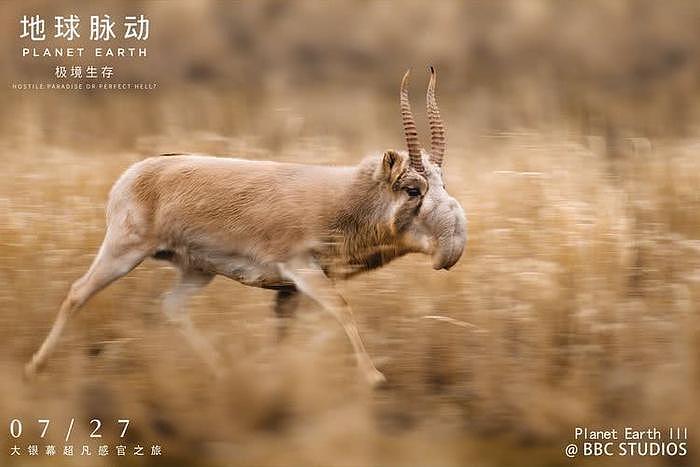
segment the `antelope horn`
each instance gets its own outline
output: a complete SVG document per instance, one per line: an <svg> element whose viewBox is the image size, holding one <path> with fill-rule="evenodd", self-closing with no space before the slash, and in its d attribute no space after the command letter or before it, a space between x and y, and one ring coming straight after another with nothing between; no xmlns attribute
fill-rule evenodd
<svg viewBox="0 0 700 467"><path fill-rule="evenodd" d="M401 113L403 125L410 161L410 165L417 171L421 173L425 172L422 161L420 145L418 140L417 129L413 115L411 111L407 86L410 69L406 71L401 83L400 102Z"/></svg>
<svg viewBox="0 0 700 467"><path fill-rule="evenodd" d="M429 70L431 75L427 92L427 111L431 136L431 153L430 160L439 166L442 166L446 143L445 131L436 99L435 95L436 73L433 66L429 66Z"/></svg>

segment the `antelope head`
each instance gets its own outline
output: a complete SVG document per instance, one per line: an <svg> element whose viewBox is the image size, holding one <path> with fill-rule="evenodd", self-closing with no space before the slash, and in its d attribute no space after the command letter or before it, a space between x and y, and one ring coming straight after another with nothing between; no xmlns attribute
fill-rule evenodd
<svg viewBox="0 0 700 467"><path fill-rule="evenodd" d="M410 70L404 76L401 84L400 103L403 127L407 145L407 156L393 151L385 152L377 174L386 182L388 195L392 198L389 219L392 231L398 238L401 245L411 251L424 253L432 256L432 265L435 270L451 268L461 257L466 241L466 219L462 206L447 192L443 177L443 162L445 150L445 132L435 96L436 74L432 65L430 69L430 80L427 92L427 112L431 136L431 148L429 152L422 149L418 140L416 125L410 106L407 87Z"/></svg>

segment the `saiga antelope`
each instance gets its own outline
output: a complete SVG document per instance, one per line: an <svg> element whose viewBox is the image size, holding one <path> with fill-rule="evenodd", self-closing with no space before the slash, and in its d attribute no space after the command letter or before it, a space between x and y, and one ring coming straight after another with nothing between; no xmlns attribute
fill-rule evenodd
<svg viewBox="0 0 700 467"><path fill-rule="evenodd" d="M448 269L459 260L466 242L466 219L460 204L446 192L441 168L445 150L445 133L435 97L436 74L431 66L427 97L427 113L431 135L431 151L421 150L408 96L408 70L401 83L400 106L408 153L389 150L380 155L367 157L356 166L336 167L189 155L162 156L146 159L130 166L112 187L106 209L107 225L105 238L88 272L73 284L47 337L26 367L26 373L31 376L45 363L69 317L95 293L126 274L148 257L169 260L179 271L177 283L163 301L164 313L178 323L192 346L213 369L220 368L216 354L192 326L184 307L188 298L211 281L215 275L222 275L247 285L277 290L275 313L281 317L289 316L296 309L300 293L308 296L332 314L343 327L353 347L359 367L372 385L385 380L367 355L349 307L334 287L333 280L377 268L407 253L431 254L433 269Z"/></svg>

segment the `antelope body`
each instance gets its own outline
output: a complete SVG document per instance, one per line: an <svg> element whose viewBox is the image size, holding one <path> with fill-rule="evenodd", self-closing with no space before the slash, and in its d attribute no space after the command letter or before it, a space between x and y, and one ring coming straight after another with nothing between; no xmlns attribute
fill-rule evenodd
<svg viewBox="0 0 700 467"><path fill-rule="evenodd" d="M27 374L34 374L46 361L70 315L82 306L92 295L132 270L147 257L169 260L179 271L179 279L162 304L167 315L180 326L191 345L217 373L221 367L215 351L193 327L185 310L187 298L211 281L215 275L222 275L247 285L277 290L275 312L282 318L294 313L300 294L305 294L333 314L343 326L353 346L360 368L372 385L385 380L366 354L348 305L333 287L333 281L381 266L402 255L415 252L431 255L434 269L448 269L460 259L466 240L466 223L462 207L445 191L441 168L444 151L444 132L434 96L435 76L433 68L428 91L428 113L431 130L432 151L428 153L419 146L407 94L407 71L401 86L401 104L408 154L389 150L378 156L369 156L353 167L334 167L188 155L158 156L136 163L125 172L112 188L107 206L107 228L105 238L89 271L74 283L47 338L27 366Z"/></svg>

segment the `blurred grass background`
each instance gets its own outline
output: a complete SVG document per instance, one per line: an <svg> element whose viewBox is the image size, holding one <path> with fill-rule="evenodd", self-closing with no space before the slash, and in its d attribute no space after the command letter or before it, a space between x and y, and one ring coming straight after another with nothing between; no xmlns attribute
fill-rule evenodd
<svg viewBox="0 0 700 467"><path fill-rule="evenodd" d="M560 449L570 441L574 427L689 426L690 455L684 459L604 459L632 465L692 465L697 462L700 373L700 114L700 5L690 1L655 1L357 2L268 1L252 2L180 1L78 2L0 2L1 69L7 84L0 91L0 158L4 176L0 188L0 414L3 418L79 420L132 418L130 444L162 444L171 465L569 465ZM411 256L339 286L355 312L369 351L391 382L388 390L372 393L357 376L349 345L336 322L305 301L288 340L276 345L271 293L217 278L190 306L194 319L231 366L224 381L214 381L159 312L159 299L175 275L165 263L150 261L94 298L71 323L44 376L32 385L21 381L21 368L45 336L69 284L86 270L103 236L105 199L113 181L129 164L156 153L188 151L308 163L353 164L370 152L403 147L397 99L402 71L413 66L412 101L426 144L424 97L427 63L439 69L438 96L448 131L447 186L468 212L470 237L464 257L451 272L434 272L425 258ZM145 14L152 20L148 59L112 60L117 80L159 83L152 92L18 92L8 83L50 81L57 61L20 58L19 19L24 14L71 14L79 14L85 28L89 14ZM470 328L421 318L437 314L472 324ZM120 459L72 459L69 464L112 465ZM0 446L7 454L12 441L0 436ZM48 434L55 444L63 445L61 433ZM130 458L129 465L153 463Z"/></svg>

